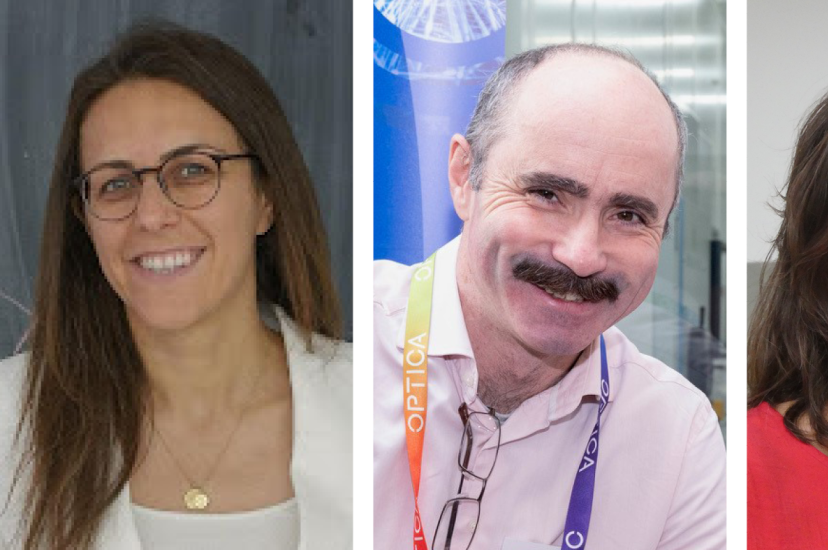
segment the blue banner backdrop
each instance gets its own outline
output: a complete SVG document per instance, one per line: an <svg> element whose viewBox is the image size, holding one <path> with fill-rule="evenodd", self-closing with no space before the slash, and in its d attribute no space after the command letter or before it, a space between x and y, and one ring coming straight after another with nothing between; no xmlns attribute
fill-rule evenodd
<svg viewBox="0 0 828 550"><path fill-rule="evenodd" d="M485 80L504 62L506 0L434 0L426 4L419 0L374 0L374 257L409 264L421 261L437 248L459 234L461 224L452 207L447 178L449 144L452 134L464 133Z"/></svg>

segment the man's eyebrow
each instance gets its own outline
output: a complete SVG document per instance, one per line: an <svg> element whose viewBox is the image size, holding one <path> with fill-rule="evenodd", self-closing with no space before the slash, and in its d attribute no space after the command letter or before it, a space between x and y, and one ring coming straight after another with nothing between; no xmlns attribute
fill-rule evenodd
<svg viewBox="0 0 828 550"><path fill-rule="evenodd" d="M612 205L619 207L635 210L649 220L653 221L658 220L659 210L656 204L651 200L641 196L623 193L617 193L612 196L610 201Z"/></svg>
<svg viewBox="0 0 828 550"><path fill-rule="evenodd" d="M585 185L578 181L573 179L546 172L530 172L519 176L520 183L524 187L545 188L551 191L561 191L579 198L586 198L589 194L589 189Z"/></svg>

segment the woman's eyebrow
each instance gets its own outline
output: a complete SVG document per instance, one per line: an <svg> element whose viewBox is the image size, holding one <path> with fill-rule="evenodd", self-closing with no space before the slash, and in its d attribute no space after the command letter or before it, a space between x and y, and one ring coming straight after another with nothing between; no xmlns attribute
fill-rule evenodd
<svg viewBox="0 0 828 550"><path fill-rule="evenodd" d="M159 161L163 162L174 156L191 153L197 151L208 150L221 153L226 153L227 151L215 145L199 143L192 144L188 144L177 147L162 154Z"/></svg>
<svg viewBox="0 0 828 550"><path fill-rule="evenodd" d="M132 170L134 167L133 163L125 160L109 160L98 163L88 170L84 171L87 173L100 168L122 168Z"/></svg>
<svg viewBox="0 0 828 550"><path fill-rule="evenodd" d="M163 163L170 158L178 155L207 150L225 154L227 151L220 147L214 145L199 143L193 143L179 146L162 154L159 159L159 163ZM104 167L134 169L136 164L131 161L120 159L113 159L100 162L96 164L86 172Z"/></svg>
<svg viewBox="0 0 828 550"><path fill-rule="evenodd" d="M531 172L529 173L521 174L518 179L523 187L544 188L556 192L564 192L570 195L580 198L586 198L589 194L589 188L582 183L576 180L547 172Z"/></svg>

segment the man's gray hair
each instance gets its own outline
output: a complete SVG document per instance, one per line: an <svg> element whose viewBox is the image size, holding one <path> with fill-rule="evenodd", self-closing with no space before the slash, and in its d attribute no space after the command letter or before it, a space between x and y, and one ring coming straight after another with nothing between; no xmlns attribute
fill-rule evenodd
<svg viewBox="0 0 828 550"><path fill-rule="evenodd" d="M675 173L676 183L676 192L671 210L677 205L682 185L687 136L687 128L680 110L665 91L654 76L637 59L627 52L617 49L592 44L567 43L546 46L521 53L505 62L487 81L481 93L465 136L471 147L471 164L469 180L476 191L482 184L485 167L485 159L496 141L502 136L505 127L504 120L508 100L519 82L542 62L559 54L568 53L584 55L597 55L613 57L627 62L640 70L649 77L661 93L674 115L678 137L678 160Z"/></svg>

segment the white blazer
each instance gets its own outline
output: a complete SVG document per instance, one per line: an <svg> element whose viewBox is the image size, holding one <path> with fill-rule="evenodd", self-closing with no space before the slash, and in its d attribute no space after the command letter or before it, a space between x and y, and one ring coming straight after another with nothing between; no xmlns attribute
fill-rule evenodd
<svg viewBox="0 0 828 550"><path fill-rule="evenodd" d="M291 474L300 516L299 550L352 549L352 349L350 344L331 340L319 335L313 337L313 353L307 352L304 340L291 319L276 308L276 318L265 315L266 322L284 335L292 388L294 425ZM0 362L0 549L17 550L22 547L21 513L24 487L20 483L6 505L21 451L12 447L19 414L23 381L27 355L21 354ZM143 550L133 520L128 484L122 491L103 518L95 545L95 550Z"/></svg>

